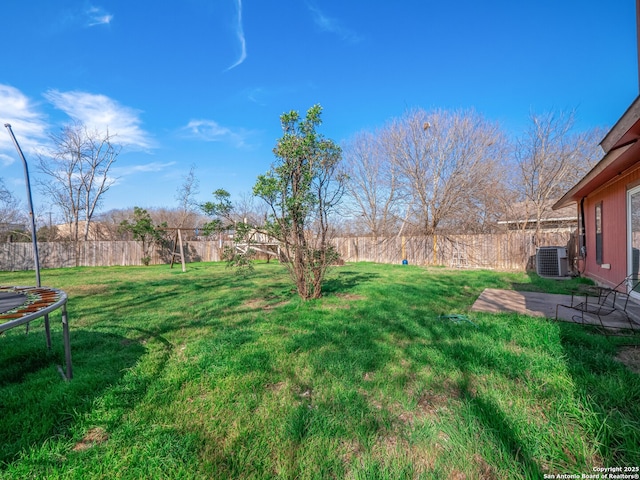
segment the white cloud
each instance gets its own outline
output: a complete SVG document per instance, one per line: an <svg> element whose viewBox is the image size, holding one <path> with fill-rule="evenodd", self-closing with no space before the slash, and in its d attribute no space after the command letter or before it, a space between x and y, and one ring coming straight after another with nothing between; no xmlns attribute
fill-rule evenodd
<svg viewBox="0 0 640 480"><path fill-rule="evenodd" d="M344 27L338 19L332 18L326 15L316 6L309 2L307 2L308 9L312 12L314 21L319 28L324 31L338 35L342 39L356 44L362 40L361 36L352 30Z"/></svg>
<svg viewBox="0 0 640 480"><path fill-rule="evenodd" d="M234 131L227 127L222 126L212 120L199 119L197 120L191 120L183 129L186 133L187 137L195 138L209 142L229 142L234 144L239 147L246 146L245 142L246 132L242 131Z"/></svg>
<svg viewBox="0 0 640 480"><path fill-rule="evenodd" d="M110 170L110 175L109 182L111 186L121 185L121 184L126 183L125 178L133 176L137 174L146 173L155 173L164 171L173 166L177 162L168 162L164 163L156 162L149 162L151 163L124 166L116 165Z"/></svg>
<svg viewBox="0 0 640 480"><path fill-rule="evenodd" d="M151 162L149 163L136 165L126 166L113 166L112 172L115 176L120 177L140 173L159 172L164 170L176 164L176 162L167 162L163 163L157 162Z"/></svg>
<svg viewBox="0 0 640 480"><path fill-rule="evenodd" d="M5 154L1 153L0 154L0 164L4 166L7 166L12 164L16 160L15 158Z"/></svg>
<svg viewBox="0 0 640 480"><path fill-rule="evenodd" d="M261 87L257 87L252 89L247 92L247 96L248 100L261 106L266 106L266 104L261 98L265 96L266 90Z"/></svg>
<svg viewBox="0 0 640 480"><path fill-rule="evenodd" d="M110 134L114 135L116 143L140 149L150 149L155 146L150 134L141 128L140 111L122 105L107 96L75 91L69 92L61 92L57 90L49 90L43 95L56 108L62 111L75 120L81 122L90 128L95 128L101 131L109 130ZM9 85L0 84L0 127L4 128L4 124L10 124L24 154L34 153L49 143L48 133L51 127L46 118L28 97L19 90ZM0 163L5 164L13 163L15 148L9 134L0 133Z"/></svg>
<svg viewBox="0 0 640 480"><path fill-rule="evenodd" d="M113 19L113 15L106 12L103 8L99 7L95 7L91 6L84 12L86 19L86 26L90 27L100 25L109 25Z"/></svg>
<svg viewBox="0 0 640 480"><path fill-rule="evenodd" d="M228 71L238 66L244 62L247 57L245 36L244 34L242 20L242 0L236 0L237 12L237 23L235 29L240 45L241 50L240 55L236 62L226 69L225 71Z"/></svg>
<svg viewBox="0 0 640 480"><path fill-rule="evenodd" d="M118 102L104 95L77 91L63 92L56 90L49 90L44 95L57 109L61 110L74 120L79 121L89 127L104 131L108 129L109 133L116 136L115 141L119 144L131 147L137 147L143 149L150 149L155 145L149 134L140 127L141 121L139 117L140 111L119 104Z"/></svg>
<svg viewBox="0 0 640 480"><path fill-rule="evenodd" d="M53 18L50 27L51 33L57 34L66 31L70 29L87 28L103 25L110 25L113 20L114 16L101 7L90 5L86 7L79 5L75 5L69 8L60 10L55 18Z"/></svg>
<svg viewBox="0 0 640 480"><path fill-rule="evenodd" d="M37 147L47 140L47 124L44 115L40 113L27 96L17 89L8 85L0 84L0 127L5 129L4 124L10 124L13 132L22 150L26 153L35 151ZM1 154L0 161L5 165L13 163L17 153L9 134L0 132L0 150Z"/></svg>

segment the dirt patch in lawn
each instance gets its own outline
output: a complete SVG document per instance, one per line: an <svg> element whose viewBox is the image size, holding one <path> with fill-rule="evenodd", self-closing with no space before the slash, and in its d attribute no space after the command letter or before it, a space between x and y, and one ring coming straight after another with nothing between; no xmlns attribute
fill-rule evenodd
<svg viewBox="0 0 640 480"><path fill-rule="evenodd" d="M284 305L288 303L288 301L282 301L278 302L270 303L263 299L252 299L244 302L243 306L248 308L252 310L258 310L269 311Z"/></svg>
<svg viewBox="0 0 640 480"><path fill-rule="evenodd" d="M103 443L108 439L108 435L105 430L100 427L96 427L89 430L81 440L73 446L73 451L83 451L88 449L96 445Z"/></svg>
<svg viewBox="0 0 640 480"><path fill-rule="evenodd" d="M420 414L420 416L425 417L436 415L438 411L447 407L449 402L449 397L445 395L431 392L426 392L422 394L417 403L417 410Z"/></svg>
<svg viewBox="0 0 640 480"><path fill-rule="evenodd" d="M264 386L268 390L276 393L281 391L286 387L286 383L281 381L282 382L273 383L269 383Z"/></svg>
<svg viewBox="0 0 640 480"><path fill-rule="evenodd" d="M349 300L364 300L365 298L364 296L356 294L342 293L336 293L335 296L342 299Z"/></svg>
<svg viewBox="0 0 640 480"><path fill-rule="evenodd" d="M637 346L633 346L629 347L622 347L615 358L619 361L627 366L631 370L636 374L640 374L640 348Z"/></svg>
<svg viewBox="0 0 640 480"><path fill-rule="evenodd" d="M66 292L75 296L88 296L102 294L106 293L109 289L109 285L103 284L87 284L85 285L76 285L65 289Z"/></svg>
<svg viewBox="0 0 640 480"><path fill-rule="evenodd" d="M337 293L328 295L323 298L337 298L341 300L345 300L349 302L363 300L366 298L361 295L345 293ZM329 301L323 303L323 307L328 310L349 310L353 304L350 303L345 303L343 302L336 304Z"/></svg>

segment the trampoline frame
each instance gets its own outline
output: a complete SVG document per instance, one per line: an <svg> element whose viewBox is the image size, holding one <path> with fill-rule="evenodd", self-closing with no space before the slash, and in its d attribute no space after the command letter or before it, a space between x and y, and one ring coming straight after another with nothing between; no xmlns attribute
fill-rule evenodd
<svg viewBox="0 0 640 480"><path fill-rule="evenodd" d="M11 311L0 314L0 322L7 320L0 324L0 333L25 324L44 316L44 321L47 346L51 350L51 335L48 314L60 308L61 312L65 358L65 369L59 366L58 370L65 380L71 380L73 376L70 343L69 325L66 306L68 298L66 293L61 290L45 287L13 286L2 286L0 291L8 291L28 295L37 296L38 300L25 302Z"/></svg>

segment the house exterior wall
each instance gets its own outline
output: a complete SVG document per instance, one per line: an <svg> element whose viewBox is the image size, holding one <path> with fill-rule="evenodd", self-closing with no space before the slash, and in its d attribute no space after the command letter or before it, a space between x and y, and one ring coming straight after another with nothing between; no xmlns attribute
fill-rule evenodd
<svg viewBox="0 0 640 480"><path fill-rule="evenodd" d="M611 182L588 195L585 200L584 207L587 253L584 268L584 274L600 284L614 286L621 282L627 275L627 190L640 184L640 157L636 165ZM596 261L596 253L595 208L602 201L602 265L598 265ZM607 264L611 268L604 268Z"/></svg>

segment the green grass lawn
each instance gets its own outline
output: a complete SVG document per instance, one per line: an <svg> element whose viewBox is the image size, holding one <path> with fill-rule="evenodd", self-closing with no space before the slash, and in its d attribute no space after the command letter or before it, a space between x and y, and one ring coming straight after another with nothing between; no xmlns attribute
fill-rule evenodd
<svg viewBox="0 0 640 480"><path fill-rule="evenodd" d="M34 322L28 336L21 327L0 335L0 479L88 478L258 478L452 478L542 478L545 473L592 473L595 466L640 466L640 377L615 359L620 339L607 339L579 326L512 314L482 314L467 311L484 288L511 288L562 293L579 281L559 282L517 272L465 271L397 265L355 264L335 268L327 279L324 298L304 303L296 297L282 268L276 264L257 264L255 275L243 278L221 264L189 264L186 274L167 266L44 270L41 283L68 292L74 379L64 383L55 366L64 362L59 313L52 316L54 350L47 353L41 320ZM2 272L0 285L33 285L33 272ZM440 314L465 314L474 323L456 323L439 318Z"/></svg>

